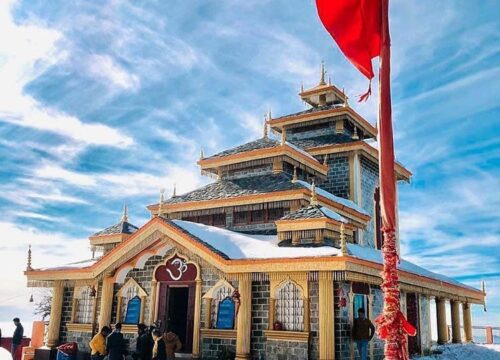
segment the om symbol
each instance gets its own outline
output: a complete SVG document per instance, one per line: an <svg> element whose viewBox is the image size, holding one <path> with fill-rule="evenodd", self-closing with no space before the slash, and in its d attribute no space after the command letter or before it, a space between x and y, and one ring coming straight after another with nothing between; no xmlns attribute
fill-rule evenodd
<svg viewBox="0 0 500 360"><path fill-rule="evenodd" d="M176 281L180 279L181 279L182 275L187 271L188 267L186 263L182 260L178 258L175 258L171 263L172 265L177 267L178 275L174 275L171 270L167 268L166 270L172 279Z"/></svg>

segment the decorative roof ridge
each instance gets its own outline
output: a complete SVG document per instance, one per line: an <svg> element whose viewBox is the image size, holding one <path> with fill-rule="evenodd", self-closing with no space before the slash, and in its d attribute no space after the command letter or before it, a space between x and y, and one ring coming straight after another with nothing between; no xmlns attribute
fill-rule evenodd
<svg viewBox="0 0 500 360"><path fill-rule="evenodd" d="M90 236L91 238L94 237L113 235L126 234L132 234L139 229L138 227L134 225L127 221L120 221L120 222L106 228L97 232Z"/></svg>

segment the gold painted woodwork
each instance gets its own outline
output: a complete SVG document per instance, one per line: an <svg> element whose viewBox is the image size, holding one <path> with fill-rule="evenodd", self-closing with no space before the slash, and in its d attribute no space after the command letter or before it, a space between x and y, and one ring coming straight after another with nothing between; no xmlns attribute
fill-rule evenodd
<svg viewBox="0 0 500 360"><path fill-rule="evenodd" d="M107 326L111 323L111 317L113 298L113 291L114 285L113 281L111 277L105 277L102 284L101 297L100 310L98 322L99 326L99 331L102 327Z"/></svg>
<svg viewBox="0 0 500 360"><path fill-rule="evenodd" d="M320 360L335 360L335 339L334 332L335 328L334 319L334 290L333 273L322 271L318 273L319 279L319 356Z"/></svg>
<svg viewBox="0 0 500 360"><path fill-rule="evenodd" d="M151 296L150 300L149 313L148 320L149 324L153 324L155 322L156 308L157 302L158 282L153 278L151 281Z"/></svg>
<svg viewBox="0 0 500 360"><path fill-rule="evenodd" d="M335 121L335 126L336 134L343 134L344 132L344 119L339 119Z"/></svg>
<svg viewBox="0 0 500 360"><path fill-rule="evenodd" d="M462 338L461 334L460 317L460 302L453 300L451 302L450 300L451 312L451 316L452 338L452 342L455 343L461 343Z"/></svg>
<svg viewBox="0 0 500 360"><path fill-rule="evenodd" d="M269 301L269 309L268 328L269 330L273 330L274 326L276 309L276 299L272 296L270 296Z"/></svg>
<svg viewBox="0 0 500 360"><path fill-rule="evenodd" d="M55 281L53 286L50 316L49 324L47 334L47 347L53 348L58 345L59 337L59 333L61 321L63 299L64 291L64 287L63 282L59 281Z"/></svg>
<svg viewBox="0 0 500 360"><path fill-rule="evenodd" d="M236 339L237 337L237 330L225 329L210 329L204 328L202 329L201 330L201 336L204 337L208 338L229 339Z"/></svg>
<svg viewBox="0 0 500 360"><path fill-rule="evenodd" d="M236 360L250 359L251 347L251 308L252 310L251 299L252 295L251 286L252 281L251 274L239 274L238 277L239 284L238 285L238 290L240 294L240 304L237 319L237 328L236 351Z"/></svg>
<svg viewBox="0 0 500 360"><path fill-rule="evenodd" d="M103 235L93 236L89 237L90 243L93 246L97 246L101 245L119 243L125 240L129 237L130 237L130 234L110 234L108 235Z"/></svg>
<svg viewBox="0 0 500 360"><path fill-rule="evenodd" d="M446 300L441 298L435 298L436 308L437 326L438 340L438 344L443 344L447 343L448 339L448 330L446 322Z"/></svg>
<svg viewBox="0 0 500 360"><path fill-rule="evenodd" d="M213 299L208 297L204 297L205 304L204 302L205 309L204 328L205 329L210 329L211 327L211 319L212 303Z"/></svg>
<svg viewBox="0 0 500 360"><path fill-rule="evenodd" d="M283 331L271 330L265 330L264 333L268 341L269 340L294 341L295 342L308 342L310 333L308 332Z"/></svg>
<svg viewBox="0 0 500 360"><path fill-rule="evenodd" d="M192 353L192 359L196 359L200 357L200 340L201 318L201 309L202 303L201 305L202 300L201 296L202 290L202 282L199 278L196 282L195 293L194 316L193 334Z"/></svg>
<svg viewBox="0 0 500 360"><path fill-rule="evenodd" d="M86 332L90 333L93 331L93 327L91 323L86 324L76 323L66 323L66 327L68 331L73 332Z"/></svg>

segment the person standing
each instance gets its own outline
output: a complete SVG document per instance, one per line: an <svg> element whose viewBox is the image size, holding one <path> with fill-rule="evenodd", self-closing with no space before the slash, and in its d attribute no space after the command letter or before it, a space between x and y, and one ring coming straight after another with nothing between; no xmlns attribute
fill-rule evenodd
<svg viewBox="0 0 500 360"><path fill-rule="evenodd" d="M107 353L106 346L106 340L107 336L111 333L111 329L105 325L99 333L94 336L89 343L91 350L91 360L103 360Z"/></svg>
<svg viewBox="0 0 500 360"><path fill-rule="evenodd" d="M107 337L106 342L106 348L108 355L108 360L123 360L125 356L129 353L126 348L126 344L122 332L121 334L122 325L121 323L117 323L112 333Z"/></svg>
<svg viewBox="0 0 500 360"><path fill-rule="evenodd" d="M15 359L16 352L21 343L23 337L24 331L23 327L20 322L20 319L16 317L16 318L13 319L14 324L16 328L13 334L12 340L11 353L13 359Z"/></svg>
<svg viewBox="0 0 500 360"><path fill-rule="evenodd" d="M152 334L154 340L154 344L152 352L152 360L167 360L166 345L165 341L162 336L161 331L157 329L155 329Z"/></svg>
<svg viewBox="0 0 500 360"><path fill-rule="evenodd" d="M354 322L352 330L352 336L356 343L359 354L361 360L367 360L368 353L368 343L373 337L375 333L375 328L371 321L365 317L365 311L361 307L358 311L358 318L354 319Z"/></svg>
<svg viewBox="0 0 500 360"><path fill-rule="evenodd" d="M135 358L139 360L151 360L152 356L152 351L154 343L152 336L148 331L147 325L141 323L137 325L138 331L136 346Z"/></svg>

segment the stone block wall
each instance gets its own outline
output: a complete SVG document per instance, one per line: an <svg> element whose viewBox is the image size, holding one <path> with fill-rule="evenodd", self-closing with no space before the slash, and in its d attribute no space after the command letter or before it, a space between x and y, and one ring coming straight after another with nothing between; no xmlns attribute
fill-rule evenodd
<svg viewBox="0 0 500 360"><path fill-rule="evenodd" d="M81 332L72 331L68 332L66 337L65 342L76 342L78 345L78 351L81 352L85 352L90 353L90 348L89 343L92 338L92 334L89 332Z"/></svg>
<svg viewBox="0 0 500 360"><path fill-rule="evenodd" d="M362 156L360 158L361 186L362 200L361 206L371 215L371 219L364 233L363 239L365 245L372 247L376 247L375 233L374 204L374 195L375 189L378 185L378 166L374 163Z"/></svg>
<svg viewBox="0 0 500 360"><path fill-rule="evenodd" d="M202 360L224 360L230 356L234 356L236 353L236 340L234 339L203 338L202 337L201 344Z"/></svg>
<svg viewBox="0 0 500 360"><path fill-rule="evenodd" d="M322 188L337 196L345 198L349 198L349 163L347 155L343 154L339 154L335 155L329 155L327 162L329 167L327 175L327 179L319 185Z"/></svg>
<svg viewBox="0 0 500 360"><path fill-rule="evenodd" d="M334 282L334 304L335 308L334 311L335 333L335 355L337 360L350 360L350 350L352 338L351 337L351 325L349 317L350 316L349 312L351 311L349 304L349 293L350 287L348 282ZM346 307L339 307L341 299L340 289L342 289L343 293L342 297L346 299Z"/></svg>
<svg viewBox="0 0 500 360"><path fill-rule="evenodd" d="M383 309L383 293L381 289L377 286L371 286L372 300L373 298L372 307L372 313L369 315L372 322L382 313ZM384 355L384 343L375 333L375 335L371 342L371 345L373 349L374 359L376 360L383 359Z"/></svg>
<svg viewBox="0 0 500 360"><path fill-rule="evenodd" d="M257 167L247 168L239 170L230 171L228 174L224 174L224 179L235 179L244 178L252 176L255 176L268 175L272 174L272 164L268 164L266 165Z"/></svg>
<svg viewBox="0 0 500 360"><path fill-rule="evenodd" d="M66 324L71 322L72 305L73 299L74 287L65 287L63 294L63 300L61 318L60 333L59 342L62 343L68 342L68 337L70 333L67 329Z"/></svg>
<svg viewBox="0 0 500 360"><path fill-rule="evenodd" d="M310 281L309 284L309 297L310 319L310 332L309 355L311 359L319 359L319 283L316 281Z"/></svg>
<svg viewBox="0 0 500 360"><path fill-rule="evenodd" d="M299 360L308 359L308 342L298 342L290 341L274 340L268 339L266 346L266 360Z"/></svg>
<svg viewBox="0 0 500 360"><path fill-rule="evenodd" d="M421 294L419 296L419 305L420 327L419 331L420 331L422 351L427 354L430 351L432 339L431 336L430 323L431 319L430 308L430 296Z"/></svg>
<svg viewBox="0 0 500 360"><path fill-rule="evenodd" d="M268 281L252 281L252 307L251 340L252 358L257 359L266 353L266 338L264 332L268 329L269 309L270 285Z"/></svg>
<svg viewBox="0 0 500 360"><path fill-rule="evenodd" d="M324 127L313 129L308 130L304 129L304 131L296 132L292 132L289 128L286 132L286 137L289 141L306 139L320 136L331 135L336 135L335 124L335 120L331 117L332 121Z"/></svg>

